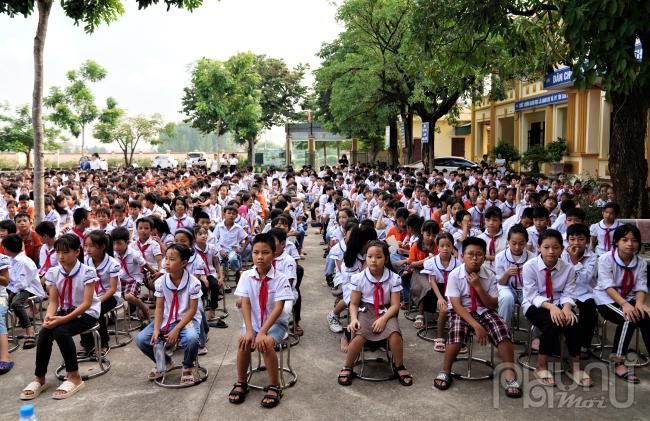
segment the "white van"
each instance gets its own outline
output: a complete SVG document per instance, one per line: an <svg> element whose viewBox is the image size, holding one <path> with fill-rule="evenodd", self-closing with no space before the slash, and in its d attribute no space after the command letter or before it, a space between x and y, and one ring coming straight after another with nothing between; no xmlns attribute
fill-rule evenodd
<svg viewBox="0 0 650 421"><path fill-rule="evenodd" d="M188 153L186 162L189 162L189 166L200 166L210 168L212 164L212 159L210 158L208 153L204 152L197 151L193 151Z"/></svg>

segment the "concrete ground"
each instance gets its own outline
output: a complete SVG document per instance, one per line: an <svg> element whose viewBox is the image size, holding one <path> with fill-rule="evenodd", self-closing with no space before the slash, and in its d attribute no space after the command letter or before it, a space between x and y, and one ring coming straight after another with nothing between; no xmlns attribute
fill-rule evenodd
<svg viewBox="0 0 650 421"><path fill-rule="evenodd" d="M575 388L565 376L561 378L562 386L547 390L535 384L528 371L524 370L525 399L509 400L493 381L488 380L475 382L456 380L448 391L442 392L432 388L432 381L442 362L442 355L433 351L433 344L417 338L412 324L401 315L399 320L405 340L405 363L416 379L412 387L403 387L396 381L373 383L355 379L350 388L337 385L337 375L344 362L344 356L339 350L339 336L329 331L325 316L334 302L329 289L322 286L324 262L318 236L311 227L306 242L307 259L300 263L306 269L302 286L304 335L298 345L292 349L292 364L299 376L298 384L286 391L279 407L270 411L260 407L262 392L252 391L244 404L238 406L227 403L227 395L235 379L235 359L240 322L239 313L233 310L227 320L231 327L225 330L212 329L208 345L209 353L200 359L202 365L209 369L209 379L204 383L188 389L165 390L146 380L146 374L153 365L134 345L112 350L108 355L112 365L110 372L98 378L87 381L85 390L67 400L55 401L49 397L57 385L53 372L60 359L56 345L48 375L49 390L33 401L39 420L97 420L156 419L160 420L267 419L276 418L309 420L358 419L394 419L405 417L416 419L520 419L526 417L543 420L569 419L609 420L614 418L647 419L650 413L650 371L647 367L637 370L643 384L630 387L619 380L605 380L597 373L592 374L596 386L586 391ZM21 390L32 378L35 350L18 350L11 355L16 360L16 367L7 375L0 377L0 420L17 419L21 402L18 397ZM604 364L590 361L590 368L607 370ZM478 355L486 356L486 352L476 345ZM516 353L523 349L517 345Z"/></svg>

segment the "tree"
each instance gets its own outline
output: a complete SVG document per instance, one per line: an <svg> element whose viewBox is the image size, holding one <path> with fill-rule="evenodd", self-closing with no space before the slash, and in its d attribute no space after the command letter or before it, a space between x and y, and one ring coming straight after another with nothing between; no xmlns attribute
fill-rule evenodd
<svg viewBox="0 0 650 421"><path fill-rule="evenodd" d="M249 164L253 164L254 145L261 127L262 108L260 104L261 98L261 79L256 69L257 57L253 54L249 52L237 54L224 62L205 58L198 61L193 68L190 86L184 88L183 111L188 117L184 120L203 133L214 133L218 136L222 133L230 133L238 144L247 144Z"/></svg>
<svg viewBox="0 0 650 421"><path fill-rule="evenodd" d="M161 135L171 136L173 129L173 125L165 125L160 115L156 114L149 118L144 116L126 117L124 111L117 106L117 102L112 98L107 98L107 106L102 112L99 118L99 122L94 126L94 136L101 142L106 144L117 143L124 156L124 162L126 167L132 165L133 155L138 145L144 142L154 145L162 144Z"/></svg>
<svg viewBox="0 0 650 421"><path fill-rule="evenodd" d="M67 78L70 84L63 89L55 86L50 89L50 95L43 100L47 108L52 108L54 112L47 117L60 127L69 131L76 138L81 137L81 154L85 152L85 128L98 118L99 111L96 105L94 96L88 84L100 81L106 77L107 71L101 66L90 59L81 64L80 70L70 70L67 74Z"/></svg>
<svg viewBox="0 0 650 421"><path fill-rule="evenodd" d="M30 168L30 160L31 152L34 147L34 138L29 106L25 105L16 109L16 115L11 115L0 113L0 122L4 123L0 129L0 150L22 152L26 154L26 168ZM46 143L44 145L47 150L53 150L60 149L61 145L56 142L60 135L60 130L53 128L45 128ZM0 107L0 111L8 112L10 107Z"/></svg>
<svg viewBox="0 0 650 421"><path fill-rule="evenodd" d="M0 3L0 13L13 17L17 15L29 16L33 13L35 2L38 10L38 21L33 50L34 64L34 78L32 102L32 122L34 137L34 194L35 222L39 223L44 215L43 201L44 193L43 185L44 179L43 147L45 136L42 119L43 95L43 54L47 32L49 17L54 0L5 0ZM88 33L92 33L96 27L102 23L109 23L117 19L124 11L121 0L107 0L103 1L89 0L80 0L76 1L61 1L64 13L74 21L75 25L84 24L84 30ZM186 9L191 11L200 6L203 0L164 0L168 10L173 6ZM139 9L143 9L160 2L158 0L137 0Z"/></svg>
<svg viewBox="0 0 650 421"><path fill-rule="evenodd" d="M168 131L168 133L161 136L162 144L158 145L157 151L163 153L169 150L177 152L188 152L196 150L205 152L218 153L226 151L234 151L237 147L232 137L229 133L221 134L215 141L214 137L209 134L205 134L186 123L178 123L173 125L173 130Z"/></svg>
<svg viewBox="0 0 650 421"><path fill-rule="evenodd" d="M298 105L305 100L307 88L303 83L304 75L309 66L300 64L290 70L282 59L272 58L262 55L258 55L255 66L260 78L260 87L261 95L260 99L261 113L260 121L263 128L270 129L274 126L285 124L289 120L295 119Z"/></svg>

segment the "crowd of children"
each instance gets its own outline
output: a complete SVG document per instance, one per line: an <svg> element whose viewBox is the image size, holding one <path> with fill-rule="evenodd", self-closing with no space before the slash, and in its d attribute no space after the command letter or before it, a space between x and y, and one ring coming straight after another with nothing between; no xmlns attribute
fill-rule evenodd
<svg viewBox="0 0 650 421"><path fill-rule="evenodd" d="M591 192L578 181L572 185L562 175L552 179L489 170L423 171L363 165L280 171L271 167L258 175L247 169L207 173L203 170L52 171L46 174L45 218L34 228L29 174L0 179L0 375L13 370L5 316L11 311L22 334L22 349L37 348L34 378L21 393L21 399L34 399L47 387L46 374L54 340L64 357L66 380L56 388L53 398L65 399L83 388L77 357L110 352L107 315L118 306L128 306L141 322L135 345L156 364L147 379L158 380L174 367L173 352L177 345L183 348L181 386L195 382L198 355L206 355L209 329L229 327L217 314L220 301L231 291L225 280L230 271L235 281L234 296L243 321L237 352L237 380L227 398L233 405L243 403L249 391L247 372L253 349L262 354L269 380L261 404L270 408L278 405L283 395L278 378L275 349L290 331L302 336L301 315L302 247L309 217L320 230L325 251L325 279L337 301L327 316L329 329L341 334L340 349L347 354L337 382L349 386L355 376L354 367L364 346L379 346L390 350L392 369L402 385L411 386L414 380L404 361L415 357L405 353L399 324L401 311L413 312L415 329L425 328L425 313L438 313L433 350L445 354L441 368L434 377L434 387L443 391L452 385L451 366L459 353L466 353L470 334L478 345L494 345L504 366L501 383L507 397L521 397L523 389L514 369L513 317L521 313L532 327L530 346L539 353L533 376L549 387L556 381L547 367L547 357L558 354L562 335L569 352L571 380L586 388L593 383L581 366L581 358L588 358L599 315L616 326L611 358L616 376L633 384L641 381L624 362L633 332L639 329L647 348L650 343L650 308L646 305L647 273L639 228L617 220L620 210L608 185ZM79 353L73 339L98 324L102 350L97 350L90 334L81 335ZM588 226L586 208L600 210L603 219ZM35 327L35 302L42 303L46 313ZM164 349L164 366L156 360L157 348ZM340 316L347 311L346 325Z"/></svg>

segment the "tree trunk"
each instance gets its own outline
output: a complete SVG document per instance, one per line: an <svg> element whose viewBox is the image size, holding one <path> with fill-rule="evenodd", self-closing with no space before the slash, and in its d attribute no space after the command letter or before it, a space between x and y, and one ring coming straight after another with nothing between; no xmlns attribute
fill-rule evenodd
<svg viewBox="0 0 650 421"><path fill-rule="evenodd" d="M254 167L254 148L255 140L252 138L248 140L248 166L253 167Z"/></svg>
<svg viewBox="0 0 650 421"><path fill-rule="evenodd" d="M432 121L432 119L426 117L421 117L423 126L425 123L429 123L428 138L428 143L423 145L423 155L426 156L425 167L430 171L434 170L435 148L435 129L436 121Z"/></svg>
<svg viewBox="0 0 650 421"><path fill-rule="evenodd" d="M31 159L30 157L31 153L31 149L28 149L26 153L26 164L25 168L28 170L30 169Z"/></svg>
<svg viewBox="0 0 650 421"><path fill-rule="evenodd" d="M645 149L650 99L637 91L628 95L611 94L613 108L612 113L612 123L609 150L609 169L617 200L621 207L621 218L647 218L650 213L648 207L647 184L648 167L645 155Z"/></svg>
<svg viewBox="0 0 650 421"><path fill-rule="evenodd" d="M390 160L389 164L395 167L399 167L399 161L398 144L397 133L398 127L397 120L394 119L389 122L390 132L390 141L389 146L390 156Z"/></svg>
<svg viewBox="0 0 650 421"><path fill-rule="evenodd" d="M32 122L34 137L34 161L33 184L34 192L33 196L34 200L34 210L35 224L39 224L44 216L44 158L43 154L44 140L44 129L42 120L43 82L43 53L46 37L49 17L53 0L38 0L37 4L39 17L36 35L34 39L33 53L34 59L34 76L32 106Z"/></svg>
<svg viewBox="0 0 650 421"><path fill-rule="evenodd" d="M81 155L83 156L85 148L85 128L82 124L81 129Z"/></svg>
<svg viewBox="0 0 650 421"><path fill-rule="evenodd" d="M127 167L129 166L128 151L125 147L123 150L124 156L125 167Z"/></svg>
<svg viewBox="0 0 650 421"><path fill-rule="evenodd" d="M414 142L413 129L413 113L409 111L406 115L405 122L405 151L406 163L408 164L412 163L413 159Z"/></svg>

